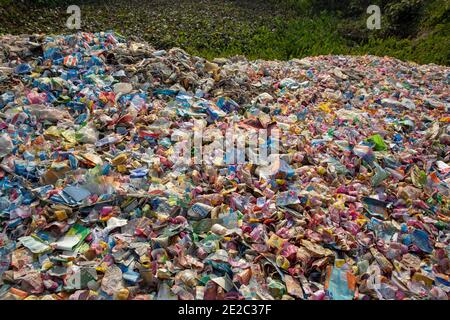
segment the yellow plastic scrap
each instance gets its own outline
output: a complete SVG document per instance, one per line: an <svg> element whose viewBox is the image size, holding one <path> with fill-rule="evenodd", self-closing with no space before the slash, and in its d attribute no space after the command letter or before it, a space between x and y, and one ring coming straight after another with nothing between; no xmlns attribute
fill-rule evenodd
<svg viewBox="0 0 450 320"><path fill-rule="evenodd" d="M340 268L347 262L343 259L336 259L335 262L336 267Z"/></svg>
<svg viewBox="0 0 450 320"><path fill-rule="evenodd" d="M51 126L44 131L44 135L49 138L59 138L60 136L60 132L57 126Z"/></svg>
<svg viewBox="0 0 450 320"><path fill-rule="evenodd" d="M118 291L116 296L118 300L127 300L129 296L129 290L127 288L123 288Z"/></svg>
<svg viewBox="0 0 450 320"><path fill-rule="evenodd" d="M290 266L289 260L286 257L279 255L276 258L276 264L281 268L285 270L287 270Z"/></svg>
<svg viewBox="0 0 450 320"><path fill-rule="evenodd" d="M61 132L61 136L68 142L73 144L77 142L76 139L75 135L75 131L71 130L66 130Z"/></svg>
<svg viewBox="0 0 450 320"><path fill-rule="evenodd" d="M128 154L126 153L121 153L112 160L112 165L114 166L118 166L125 163L126 162L128 158Z"/></svg>
<svg viewBox="0 0 450 320"><path fill-rule="evenodd" d="M80 156L85 160L91 163L95 166L98 165L102 165L103 163L102 158L98 155L92 153L86 154L80 154Z"/></svg>
<svg viewBox="0 0 450 320"><path fill-rule="evenodd" d="M275 234L272 234L267 242L268 245L274 248L281 249L283 245L286 240L283 239Z"/></svg>
<svg viewBox="0 0 450 320"><path fill-rule="evenodd" d="M63 210L58 210L56 211L55 212L55 216L58 221L63 221L67 219L68 217L65 211Z"/></svg>
<svg viewBox="0 0 450 320"><path fill-rule="evenodd" d="M329 102L325 102L320 104L319 105L319 109L320 109L325 112L327 113L331 113L332 110L330 109L331 103Z"/></svg>
<svg viewBox="0 0 450 320"><path fill-rule="evenodd" d="M301 243L308 251L309 252L315 255L320 257L325 256L329 256L333 255L333 251L326 249L319 245L311 242L311 241L303 239L301 242Z"/></svg>

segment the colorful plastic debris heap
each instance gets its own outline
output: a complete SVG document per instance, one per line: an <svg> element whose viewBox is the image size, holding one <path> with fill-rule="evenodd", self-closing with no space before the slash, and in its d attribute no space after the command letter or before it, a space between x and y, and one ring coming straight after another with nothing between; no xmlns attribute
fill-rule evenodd
<svg viewBox="0 0 450 320"><path fill-rule="evenodd" d="M156 50L148 44L128 41L110 33L80 33L67 36L1 36L0 49L0 299L50 299L54 300L129 299L270 299L396 299L448 299L450 286L449 237L450 129L450 69L442 66L407 63L395 59L375 57L326 56L287 61L248 61L242 57L222 58L209 61L178 49ZM278 165L263 167L250 162L224 165L198 164L178 165L171 156L183 129L192 130L194 121L205 123L205 135L211 129L224 131L230 127L281 130Z"/></svg>

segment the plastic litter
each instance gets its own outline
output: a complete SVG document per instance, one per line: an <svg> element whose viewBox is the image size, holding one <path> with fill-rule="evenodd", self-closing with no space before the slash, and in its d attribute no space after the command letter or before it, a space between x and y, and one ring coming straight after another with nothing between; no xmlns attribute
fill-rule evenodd
<svg viewBox="0 0 450 320"><path fill-rule="evenodd" d="M374 57L326 56L287 61L248 61L242 57L223 58L210 61L190 55L180 49L156 50L146 43L133 42L104 32L51 37L31 36L1 36L0 59L0 299L142 300L157 299L347 299L449 299L449 277L450 89L450 68L433 65L418 65L389 58ZM279 149L280 161L262 165L248 163L219 164L224 154L211 155L209 164L184 163L176 156L175 143L183 140L186 131L194 131L194 120L203 124L205 138L211 138L233 125L247 129L280 129Z"/></svg>

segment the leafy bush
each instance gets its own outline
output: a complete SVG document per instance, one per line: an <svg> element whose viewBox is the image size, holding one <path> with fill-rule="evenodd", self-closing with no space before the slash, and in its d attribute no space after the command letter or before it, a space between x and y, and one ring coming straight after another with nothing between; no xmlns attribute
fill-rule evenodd
<svg viewBox="0 0 450 320"><path fill-rule="evenodd" d="M422 63L436 63L450 65L449 29L450 0L348 0L331 1L319 0L182 0L175 5L169 0L148 1L140 0L109 0L107 5L101 0L72 1L68 0L0 0L0 4L10 1L11 5L7 7L0 7L1 16L0 33L31 33L40 32L53 34L75 32L65 27L66 6L76 2L82 9L82 31L112 30L129 37L135 37L148 41L155 47L165 49L177 46L185 49L190 53L211 59L220 56L245 55L251 59L286 59L325 54L365 54L386 55ZM378 4L382 10L382 30L368 30L366 26L367 8L371 4ZM29 15L22 14L28 9Z"/></svg>
<svg viewBox="0 0 450 320"><path fill-rule="evenodd" d="M28 6L39 7L52 7L57 5L70 4L68 3L72 1L64 0L20 0L20 1Z"/></svg>
<svg viewBox="0 0 450 320"><path fill-rule="evenodd" d="M388 25L388 31L390 35L394 35L402 37L407 37L416 34L421 13L425 3L423 0L403 0L399 1L390 1L386 4L385 8L384 13L387 17Z"/></svg>

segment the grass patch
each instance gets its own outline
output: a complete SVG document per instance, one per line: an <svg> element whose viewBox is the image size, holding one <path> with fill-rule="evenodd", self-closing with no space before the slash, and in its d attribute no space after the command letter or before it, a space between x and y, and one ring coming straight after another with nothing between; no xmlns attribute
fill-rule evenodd
<svg viewBox="0 0 450 320"><path fill-rule="evenodd" d="M244 55L251 59L276 59L283 60L308 56L332 54L372 54L382 56L387 55L420 63L433 63L450 65L450 46L449 1L445 0L428 1L415 25L414 35L401 37L390 34L390 29L373 32L366 29L365 24L367 16L362 8L351 9L361 15L344 16L339 0L334 1L336 8L332 10L316 10L311 6L312 0L287 0L281 1L269 0L181 0L176 2L167 0L128 1L110 0L108 2L93 0L78 2L81 9L82 19L82 30L91 32L113 30L127 37L134 37L148 41L158 48L180 47L193 54L210 58L237 55ZM43 33L57 34L75 32L66 28L65 23L68 17L66 7L76 1L53 0L50 5L41 5L39 1L30 6L21 1L0 0L8 5L0 5L0 14L3 20L0 26L0 34ZM383 25L389 22L389 18L383 18Z"/></svg>

